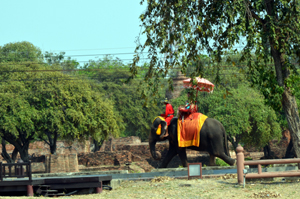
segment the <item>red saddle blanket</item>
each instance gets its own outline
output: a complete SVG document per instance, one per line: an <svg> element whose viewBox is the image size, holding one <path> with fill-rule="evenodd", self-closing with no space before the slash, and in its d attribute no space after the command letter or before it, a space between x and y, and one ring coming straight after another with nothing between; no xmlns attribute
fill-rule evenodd
<svg viewBox="0 0 300 199"><path fill-rule="evenodd" d="M200 141L200 131L207 117L208 116L201 114L203 113L192 113L184 118L182 122L182 118L178 118L177 128L178 134L178 146L180 147L184 147L195 146L199 147Z"/></svg>

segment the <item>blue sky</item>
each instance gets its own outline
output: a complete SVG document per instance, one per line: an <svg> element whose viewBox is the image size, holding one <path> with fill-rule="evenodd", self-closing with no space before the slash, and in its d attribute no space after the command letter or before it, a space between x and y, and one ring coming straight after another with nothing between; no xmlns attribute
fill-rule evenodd
<svg viewBox="0 0 300 199"><path fill-rule="evenodd" d="M44 52L46 51L56 53L63 51L66 52L66 56L71 55L111 54L120 53L133 53L136 45L135 40L141 31L139 17L146 9L146 5L140 5L140 0L80 0L19 0L3 1L0 2L1 11L0 14L0 25L1 29L0 34L0 46L13 42L27 41L38 47ZM101 55L95 56L71 56L82 63L91 59L95 60L104 57ZM134 56L130 54L128 55L115 55L125 62L127 62Z"/></svg>

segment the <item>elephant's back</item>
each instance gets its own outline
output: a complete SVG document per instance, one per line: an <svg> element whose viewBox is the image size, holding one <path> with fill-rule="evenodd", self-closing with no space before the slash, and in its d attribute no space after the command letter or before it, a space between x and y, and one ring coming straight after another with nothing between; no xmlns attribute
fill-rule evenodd
<svg viewBox="0 0 300 199"><path fill-rule="evenodd" d="M204 123L200 132L201 137L204 137L209 136L211 139L213 135L214 136L215 136L219 134L224 134L225 130L222 124L217 120L213 118L207 118Z"/></svg>

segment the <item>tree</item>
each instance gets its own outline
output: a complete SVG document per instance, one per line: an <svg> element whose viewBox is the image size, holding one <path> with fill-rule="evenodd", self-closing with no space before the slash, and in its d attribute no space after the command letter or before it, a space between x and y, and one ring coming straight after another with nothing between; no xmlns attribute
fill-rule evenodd
<svg viewBox="0 0 300 199"><path fill-rule="evenodd" d="M26 61L33 62L42 62L43 60L43 56L41 50L37 47L32 44L32 43L25 41L21 42L11 43L6 44L2 47L0 47L0 62L22 62Z"/></svg>
<svg viewBox="0 0 300 199"><path fill-rule="evenodd" d="M161 65L158 58L160 53L167 53L174 58L172 62L166 60L163 65L164 72L175 66L180 66L183 72L191 61L195 61L205 48L209 55L214 55L216 63L222 60L224 53L231 49L237 52L236 44L243 47L241 60L247 61L249 72L252 76L252 83L258 85L267 99L275 110L279 110L283 108L291 134L294 145L296 156L300 158L300 120L292 84L298 75L296 68L291 60L299 60L300 56L300 22L300 1L273 0L253 1L255 0L220 1L209 0L205 1L185 0L181 1L177 0L153 0L147 2L147 9L140 17L147 38L145 44L137 46L137 52L149 49L150 66L146 78L161 74L159 66ZM131 68L133 78L137 74L139 57L141 56L137 53ZM191 76L198 76L201 72L197 69ZM170 45L176 44L176 51L172 51ZM252 56L253 51L256 56ZM268 64L272 61L272 65Z"/></svg>
<svg viewBox="0 0 300 199"><path fill-rule="evenodd" d="M229 138L229 140L235 149L239 143L258 148L264 147L272 139L278 139L281 135L281 130L279 120L275 111L267 105L264 104L264 96L260 94L258 88L251 88L244 75L238 73L238 68L234 68L230 67L220 71L220 82L223 86L219 85L215 86L214 93L198 92L198 96L196 99L198 107L198 111L210 117L218 120L223 124ZM175 108L176 108L184 104L184 101L187 100L187 89L182 92L180 97L171 101ZM210 78L215 78L211 75L210 73ZM239 75L232 75L230 74L237 74ZM206 72L204 69L204 75Z"/></svg>
<svg viewBox="0 0 300 199"><path fill-rule="evenodd" d="M38 137L46 142L50 147L51 154L56 154L56 142L58 138L71 141L75 139L80 140L86 140L89 136L98 141L106 139L109 134L116 136L119 134L119 128L116 122L117 120L116 115L113 111L113 103L109 100L105 99L96 91L92 89L89 81L74 77L70 80L70 76L60 73L56 73L47 75L55 79L47 82L48 92L38 92L32 100L32 104L40 113L41 117L37 126L39 132ZM33 84L32 89L40 91L46 85L42 84ZM55 76L60 78L58 79L54 78Z"/></svg>
<svg viewBox="0 0 300 199"><path fill-rule="evenodd" d="M29 144L34 138L35 133L36 129L34 125L39 118L38 112L32 107L30 105L26 99L20 94L15 93L16 90L21 90L26 92L24 85L20 82L2 82L0 86L1 86L0 100L0 135L2 138L2 157L8 162L14 162L17 154L19 152L22 159L26 162L28 162L28 150ZM14 151L11 158L6 152L5 147L6 141L10 143L15 146ZM2 81L5 79L1 75L0 78Z"/></svg>
<svg viewBox="0 0 300 199"><path fill-rule="evenodd" d="M275 111L267 105L264 105L264 97L252 88L245 85L240 85L237 89L231 89L232 95L227 96L224 101L222 91L209 96L200 102L200 107L206 106L208 110L208 116L217 119L223 124L235 149L240 142L254 147L261 148L268 144L269 141L275 138L279 139L281 136L281 131Z"/></svg>
<svg viewBox="0 0 300 199"><path fill-rule="evenodd" d="M65 52L60 52L59 54L55 53L53 53L46 51L44 56L46 63L52 66L53 65L55 65L61 67L61 69L65 70L64 73L69 74L73 70L79 68L79 64L76 60L72 59L69 56L66 60L65 57Z"/></svg>
<svg viewBox="0 0 300 199"><path fill-rule="evenodd" d="M2 156L9 162L14 162L17 152L26 163L28 160L28 151L29 143L40 138L50 145L51 153L55 153L56 149L56 142L58 138L72 141L76 139L82 140L91 137L98 141L107 137L109 133L118 136L119 130L117 123L118 119L114 113L113 108L114 103L107 99L104 99L102 94L93 89L90 81L59 72L60 65L48 66L50 65L27 61L25 62L4 62L0 64L0 86L1 90L0 97L0 136L2 140ZM15 146L15 150L10 158L5 149L6 141ZM53 73L48 71L53 69Z"/></svg>
<svg viewBox="0 0 300 199"><path fill-rule="evenodd" d="M143 141L147 139L150 128L150 124L156 116L163 112L155 102L149 103L146 105L141 97L141 93L137 90L144 90L146 85L140 78L136 79L126 84L125 82L130 75L129 68L117 59L114 59L110 57L105 57L104 59L100 59L96 61L92 61L87 65L85 67L85 71L82 72L95 81L94 88L100 90L97 92L103 93L105 97L114 102L114 111L118 116L119 119L118 124L123 136L139 136ZM152 99L159 101L157 97Z"/></svg>

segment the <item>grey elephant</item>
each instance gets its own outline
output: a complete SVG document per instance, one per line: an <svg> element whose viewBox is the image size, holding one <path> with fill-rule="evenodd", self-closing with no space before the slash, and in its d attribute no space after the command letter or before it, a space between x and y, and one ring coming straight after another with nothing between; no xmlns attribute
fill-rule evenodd
<svg viewBox="0 0 300 199"><path fill-rule="evenodd" d="M210 166L215 165L215 157L218 157L222 159L230 165L235 165L235 160L230 157L228 148L227 137L225 130L222 124L218 121L212 118L207 118L203 124L200 133L200 143L199 147L194 146L188 147L178 147L177 130L177 122L178 118L174 117L171 121L167 129L167 132L164 132L166 123L165 121L158 117L153 122L151 126L151 131L149 137L149 142L150 150L152 157L156 160L161 160L161 154L157 151L155 149L156 142L160 141L169 140L169 149L167 154L159 166L159 168L166 168L167 166L174 156L178 154L181 160L183 167L187 167L187 160L186 149L190 149L200 151L207 151L210 155ZM163 137L156 133L159 125L161 125L161 134L167 134Z"/></svg>

